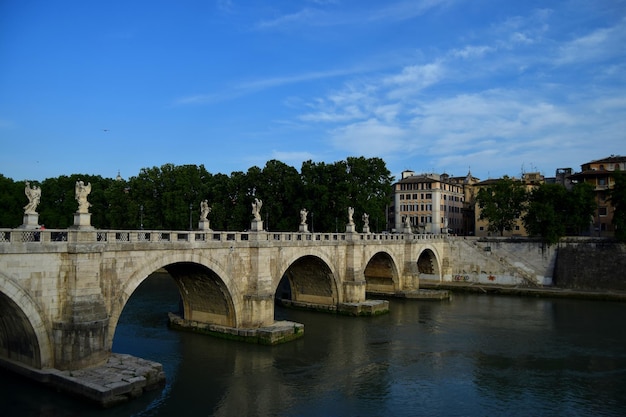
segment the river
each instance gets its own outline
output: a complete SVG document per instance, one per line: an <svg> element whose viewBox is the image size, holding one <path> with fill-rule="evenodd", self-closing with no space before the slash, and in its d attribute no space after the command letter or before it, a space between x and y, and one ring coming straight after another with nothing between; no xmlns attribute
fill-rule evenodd
<svg viewBox="0 0 626 417"><path fill-rule="evenodd" d="M166 327L166 312L178 310L178 294L172 278L154 274L138 288L125 308L115 335L113 350L163 363L167 378L166 386L129 403L105 410L34 384L0 370L0 415L25 417L112 416L490 416L624 416L626 412L626 303L611 302L460 294L445 302L390 299L390 313L379 317L359 318L277 308L276 318L305 323L305 336L299 340L273 347L252 345L171 330Z"/></svg>

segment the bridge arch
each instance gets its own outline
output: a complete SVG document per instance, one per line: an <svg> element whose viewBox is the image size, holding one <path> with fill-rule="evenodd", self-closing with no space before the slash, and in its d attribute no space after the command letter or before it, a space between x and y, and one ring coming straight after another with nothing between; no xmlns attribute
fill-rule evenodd
<svg viewBox="0 0 626 417"><path fill-rule="evenodd" d="M292 301L296 302L335 306L341 301L341 289L338 283L337 273L333 269L333 264L327 260L323 254L319 253L314 254L298 255L292 259L282 268L274 285L275 289L275 293L280 291L286 280L289 284L290 290L290 297ZM280 298L282 294L277 295Z"/></svg>
<svg viewBox="0 0 626 417"><path fill-rule="evenodd" d="M120 281L124 283L121 290L112 305L111 318L109 325L109 346L111 346L116 327L124 307L138 286L151 274L162 269L166 270L173 278L178 286L184 310L185 319L233 327L238 327L240 323L240 313L242 308L240 292L235 283L219 264L212 258L195 253L176 252L178 253L162 253L157 256L152 256L148 259L142 258L141 266L132 272L127 279L121 276Z"/></svg>
<svg viewBox="0 0 626 417"><path fill-rule="evenodd" d="M384 251L378 251L371 256L364 269L364 276L366 283L366 293L372 293L393 294L400 289L400 277L398 271L397 265L392 255Z"/></svg>
<svg viewBox="0 0 626 417"><path fill-rule="evenodd" d="M423 279L439 281L441 280L441 270L440 259L435 248L429 246L427 247L423 247L419 253L417 259L417 269L420 279Z"/></svg>
<svg viewBox="0 0 626 417"><path fill-rule="evenodd" d="M43 315L30 295L0 272L0 356L23 363L34 368L40 369L52 367L54 363L51 336L43 319Z"/></svg>

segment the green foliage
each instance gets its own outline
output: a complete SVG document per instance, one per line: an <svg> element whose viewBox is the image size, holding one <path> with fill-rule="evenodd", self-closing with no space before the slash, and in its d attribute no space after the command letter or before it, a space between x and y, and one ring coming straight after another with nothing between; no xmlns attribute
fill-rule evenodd
<svg viewBox="0 0 626 417"><path fill-rule="evenodd" d="M376 232L381 231L386 226L386 208L391 200L393 178L381 158L348 157L346 161L340 161L330 165L323 163L316 164L311 161L303 162L301 174L304 191L303 206L307 208L310 213L311 225L315 231L344 231L348 218L348 207L355 208L354 219L358 225L364 212L370 216L370 229Z"/></svg>
<svg viewBox="0 0 626 417"><path fill-rule="evenodd" d="M166 164L160 167L143 168L137 177L129 178L129 187L130 197L134 204L128 204L132 212L132 228L138 228L143 217L144 229L184 230L197 226L201 200L207 199L211 176L203 165L186 165L176 166L172 164Z"/></svg>
<svg viewBox="0 0 626 417"><path fill-rule="evenodd" d="M291 231L298 230L299 220L299 212L301 208L303 196L300 195L302 188L302 184L300 176L296 169L281 162L276 160L268 161L256 180L258 185L255 192L262 197L263 203L262 215L264 215L265 227L268 230L285 231Z"/></svg>
<svg viewBox="0 0 626 417"><path fill-rule="evenodd" d="M88 200L91 205L89 210L92 214L91 219L91 224L97 228L106 228L111 227L106 218L106 214L108 206L104 191L113 180L111 179L105 179L100 176L81 174L76 174L69 176L61 176L57 178L50 178L43 181L41 185L42 192L41 197L41 202L38 210L40 224L44 224L48 228L56 228L63 229L73 225L73 214L78 210L78 204L75 198L75 187L76 181L82 180L85 184L91 184L91 191Z"/></svg>
<svg viewBox="0 0 626 417"><path fill-rule="evenodd" d="M499 233L502 237L505 230L512 230L515 224L516 219L520 217L525 208L526 196L526 192L521 182L505 177L496 181L493 185L480 189L477 195L476 200L481 210L480 219L486 219L489 223L488 230L492 232Z"/></svg>
<svg viewBox="0 0 626 417"><path fill-rule="evenodd" d="M0 174L0 207L2 208L0 211L0 227L16 227L23 223L23 207L28 203L28 199L25 195L25 181L15 182L11 179ZM31 186L40 185L33 182Z"/></svg>
<svg viewBox="0 0 626 417"><path fill-rule="evenodd" d="M615 229L615 235L616 239L622 242L626 242L626 172L616 171L614 175L615 184L609 195L610 201L614 208L613 218L613 222Z"/></svg>
<svg viewBox="0 0 626 417"><path fill-rule="evenodd" d="M565 234L568 203L568 192L563 186L556 184L541 184L533 189L528 196L528 202L526 214L523 217L523 222L528 234L532 236L540 236L544 242L550 245L556 243Z"/></svg>
<svg viewBox="0 0 626 417"><path fill-rule="evenodd" d="M585 182L574 185L568 196L568 201L566 209L567 213L565 220L567 227L567 233L573 235L579 235L588 229L592 218L597 207L597 203L595 199L595 195L594 186L588 183Z"/></svg>
<svg viewBox="0 0 626 417"><path fill-rule="evenodd" d="M567 234L579 234L588 227L596 206L593 187L585 183L575 184L571 191L558 184L542 184L533 189L528 198L527 211L523 218L524 225L529 235L541 237L543 241L549 245L557 243L559 239Z"/></svg>
<svg viewBox="0 0 626 417"><path fill-rule="evenodd" d="M381 158L352 157L332 164L304 162L300 173L294 168L276 160L268 161L263 169L253 166L245 172L235 171L229 176L222 174L211 175L203 166L166 164L160 167L144 168L128 181L103 178L99 176L77 174L47 179L41 184L42 195L39 207L40 221L50 228L67 228L73 224L73 216L78 207L75 197L75 184L79 179L93 186L89 196L91 223L94 227L104 229L140 229L182 230L198 227L201 201L207 200L212 209L208 218L214 230L242 231L250 227L252 203L256 197L263 201L261 214L267 230L297 231L300 220L300 209L305 208L309 211L308 224L311 231L344 231L348 216L347 207L355 207L354 220L358 223L366 211L370 216L370 229L380 231L385 225L385 208L390 202L393 179ZM24 182L17 183L0 175L0 201L4 210L0 214L0 227L15 227L22 223L23 207L28 201L24 194Z"/></svg>

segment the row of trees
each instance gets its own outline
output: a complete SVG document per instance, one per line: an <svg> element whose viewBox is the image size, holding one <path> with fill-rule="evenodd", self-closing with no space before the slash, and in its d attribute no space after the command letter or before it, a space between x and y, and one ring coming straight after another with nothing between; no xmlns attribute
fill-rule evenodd
<svg viewBox="0 0 626 417"><path fill-rule="evenodd" d="M347 207L355 207L355 221L364 213L369 213L371 230L380 231L386 227L386 208L391 200L393 178L381 158L350 157L345 160L330 164L307 161L303 163L300 171L277 160L268 161L264 168L252 167L246 172L236 171L230 175L209 173L204 166L166 164L160 167L143 168L137 176L120 180L91 175L72 175L46 179L40 183L32 182L42 188L41 202L38 208L39 222L49 228L68 228L72 223L77 207L73 188L78 179L93 185L88 199L90 203L91 223L94 227L104 229L140 229L184 230L197 227L200 213L200 201L207 200L212 209L209 218L212 229L240 231L250 228L251 204L255 197L263 201L262 216L267 230L282 231L297 231L300 220L300 209L305 208L309 211L309 231L343 231L348 220ZM25 182L13 180L0 175L0 227L16 227L22 223L23 207L27 202L24 192Z"/></svg>
<svg viewBox="0 0 626 417"><path fill-rule="evenodd" d="M576 184L569 190L558 184L540 184L527 191L525 185L519 181L506 177L489 186L480 189L476 197L477 203L481 209L480 218L489 221L489 231L502 235L505 230L511 231L520 217L529 236L539 236L547 244L553 244L566 235L578 235L587 230L597 208L594 187L587 183ZM614 208L614 222L616 229L616 236L619 240L626 241L626 173L615 172L615 187L610 191L609 198Z"/></svg>

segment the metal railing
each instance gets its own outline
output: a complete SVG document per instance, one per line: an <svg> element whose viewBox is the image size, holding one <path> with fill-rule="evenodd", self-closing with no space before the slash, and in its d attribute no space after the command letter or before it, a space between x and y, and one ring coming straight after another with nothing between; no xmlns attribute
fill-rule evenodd
<svg viewBox="0 0 626 417"><path fill-rule="evenodd" d="M340 242L347 241L378 242L396 242L420 240L438 240L445 239L448 235L438 234L407 234L385 233L329 233L291 232L269 232L195 231L134 230L104 230L94 229L90 230L68 229L0 229L0 244L21 243L53 243L72 242L91 243L139 243L186 242L190 243L199 242L210 244L210 242L244 242L255 241L288 242L299 244L296 242Z"/></svg>

